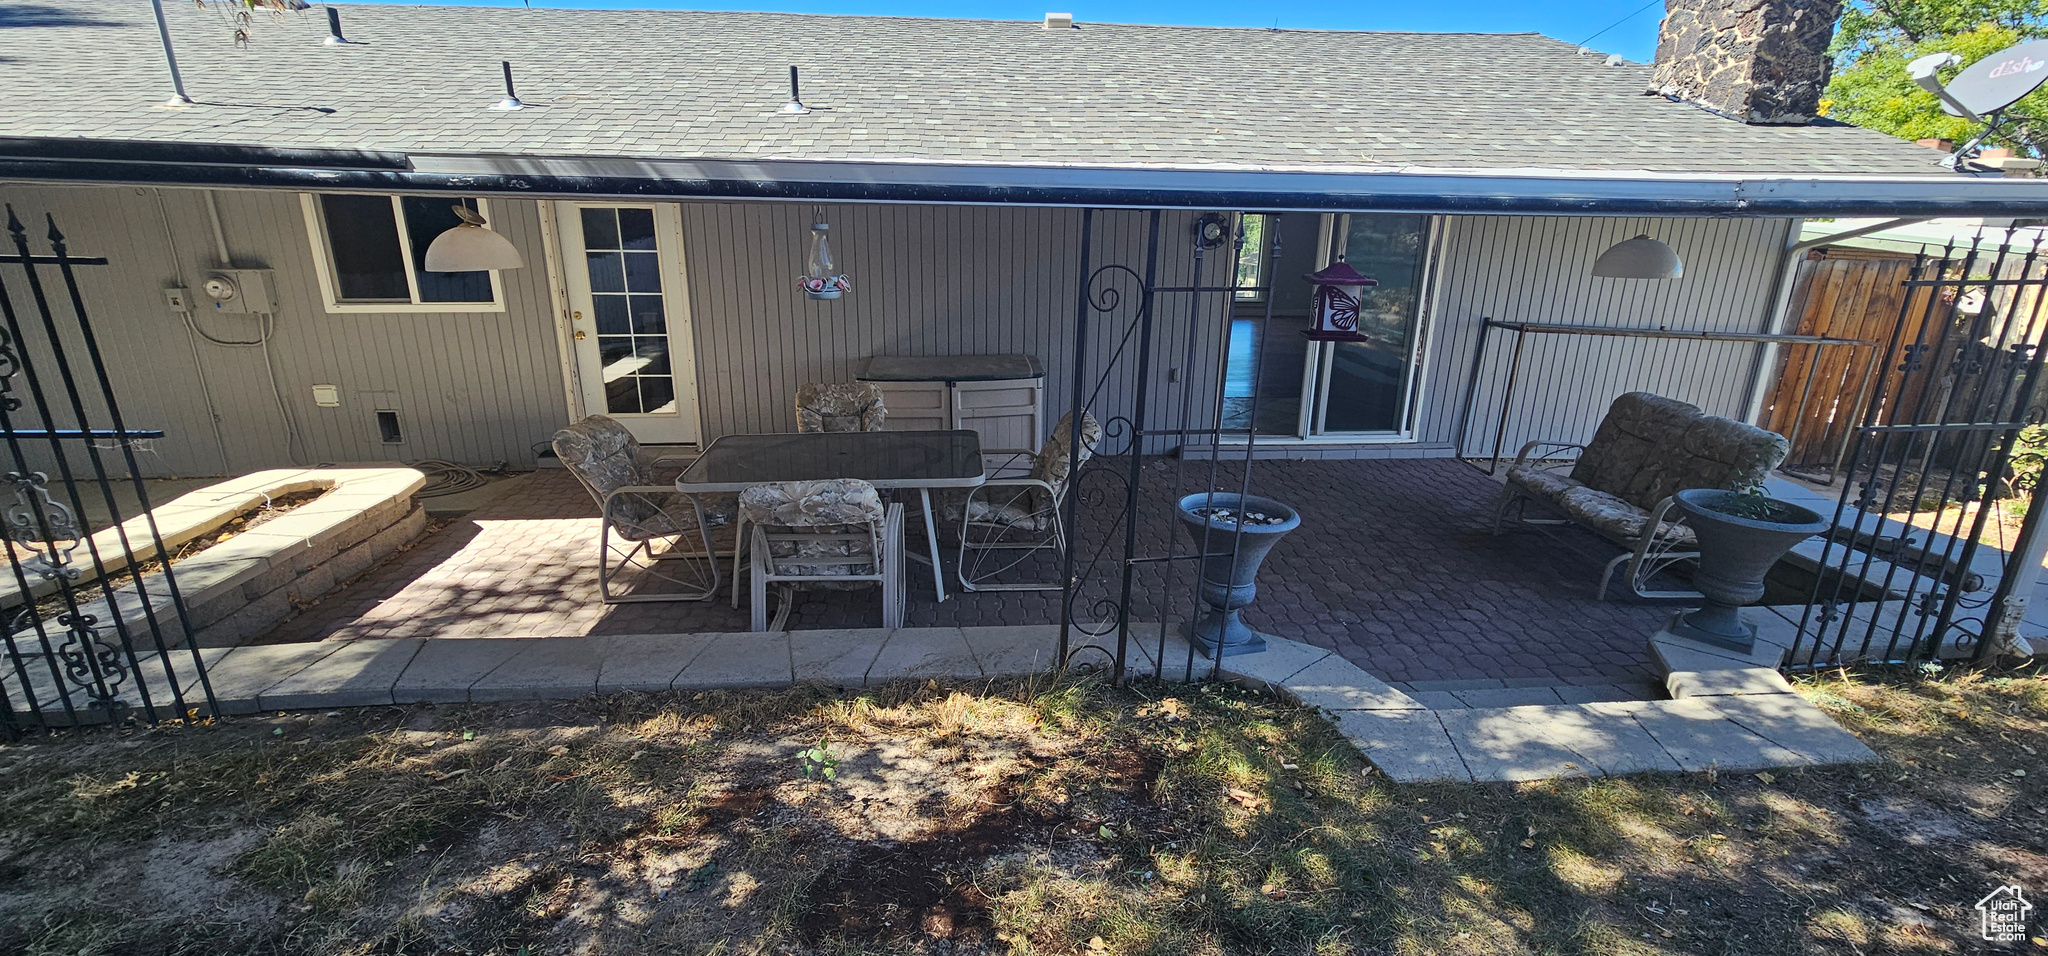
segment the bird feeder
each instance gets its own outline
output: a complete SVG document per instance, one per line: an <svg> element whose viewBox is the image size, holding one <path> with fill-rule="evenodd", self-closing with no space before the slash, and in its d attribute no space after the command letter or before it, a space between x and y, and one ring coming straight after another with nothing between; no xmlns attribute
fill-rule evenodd
<svg viewBox="0 0 2048 956"><path fill-rule="evenodd" d="M821 220L812 225L812 245L806 274L799 278L799 283L809 298L823 300L839 299L844 292L850 291L850 279L844 274L835 274L828 241L829 224Z"/></svg>
<svg viewBox="0 0 2048 956"><path fill-rule="evenodd" d="M1302 332L1305 337L1319 341L1365 341L1366 337L1358 329L1361 300L1365 288L1375 286L1377 281L1359 273L1341 258L1321 270L1304 276L1314 287L1313 301L1314 327Z"/></svg>

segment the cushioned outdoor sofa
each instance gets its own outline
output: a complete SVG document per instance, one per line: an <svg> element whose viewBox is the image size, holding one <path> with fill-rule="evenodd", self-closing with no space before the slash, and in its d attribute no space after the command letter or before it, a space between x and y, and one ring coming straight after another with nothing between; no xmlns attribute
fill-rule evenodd
<svg viewBox="0 0 2048 956"><path fill-rule="evenodd" d="M1644 597L1690 597L1694 591L1648 590L1649 581L1661 569L1697 556L1695 539L1685 526L1666 519L1674 492L1696 488L1743 490L1758 487L1789 451L1784 437L1749 424L1709 415L1691 404L1645 392L1630 392L1615 399L1590 442L1583 444L1535 440L1524 445L1510 468L1495 518L1495 534L1510 515L1528 524L1579 524L1629 550L1606 564L1597 592L1601 599L1616 569L1626 563L1629 590ZM1543 501L1563 518L1528 518L1526 513L1529 500Z"/></svg>

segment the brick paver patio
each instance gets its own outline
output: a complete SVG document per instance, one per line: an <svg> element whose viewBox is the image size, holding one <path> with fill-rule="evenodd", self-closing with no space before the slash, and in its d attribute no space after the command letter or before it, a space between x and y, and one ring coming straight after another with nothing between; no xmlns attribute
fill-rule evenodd
<svg viewBox="0 0 2048 956"><path fill-rule="evenodd" d="M1562 685L1628 683L1653 677L1643 644L1669 611L1631 598L1593 601L1593 580L1614 549L1591 534L1569 528L1512 530L1496 539L1488 533L1497 485L1471 466L1452 460L1260 461L1254 469L1252 490L1296 505L1304 525L1275 549L1260 577L1260 597L1244 619L1261 630L1334 651L1385 680L1414 683L1478 680ZM596 597L596 507L565 471L542 471L522 480L520 489L441 528L395 559L280 626L264 642L407 637L535 637L745 630L747 611L717 602L604 605ZM928 567L911 563L909 626L1057 623L1059 593L979 593L933 602ZM1103 476L1085 488L1081 556L1106 543L1114 553L1094 566L1076 616L1095 617L1096 599L1116 593L1122 530L1109 524L1122 504L1121 486ZM879 603L870 592L804 594L791 617L791 628L879 626ZM1185 552L1192 544L1167 524L1177 462L1154 460L1145 465L1140 553L1163 554L1169 532ZM1180 619L1191 605L1191 568L1182 562L1168 602L1161 603L1168 570L1159 563L1137 573L1132 620ZM1186 482L1206 480L1208 463L1187 462ZM1219 489L1236 490L1236 466L1224 465ZM922 551L921 522L913 517L906 532Z"/></svg>

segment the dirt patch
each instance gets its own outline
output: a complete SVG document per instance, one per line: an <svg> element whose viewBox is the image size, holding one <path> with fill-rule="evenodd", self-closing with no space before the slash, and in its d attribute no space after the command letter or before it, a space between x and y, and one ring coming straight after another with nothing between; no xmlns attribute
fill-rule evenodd
<svg viewBox="0 0 2048 956"><path fill-rule="evenodd" d="M965 817L954 819L917 842L857 846L814 886L806 919L801 924L804 938L813 942L830 937L898 943L918 936L970 944L987 943L992 924L988 908L992 899L974 882L985 862L1045 844L1056 829L1071 819L1063 815L1031 812L998 794L999 803Z"/></svg>
<svg viewBox="0 0 2048 956"><path fill-rule="evenodd" d="M1968 677L1799 680L1799 689L1889 758L1881 765L1486 785L1393 786L1369 767L1313 712L1234 688L907 684L838 697L811 687L776 693L625 696L561 703L367 709L227 720L205 726L91 729L0 744L0 952L103 955L252 953L697 954L1261 953L1641 956L1973 952L1971 904L1992 886L2046 881L2048 679ZM806 774L800 753L829 751L834 775Z"/></svg>
<svg viewBox="0 0 2048 956"><path fill-rule="evenodd" d="M212 531L194 538L181 545L171 557L172 565L191 559L211 548L232 540L235 536L260 527L302 506L325 496L332 489L312 489L272 497L250 510L237 515ZM153 561L140 565L140 573L150 573L161 570L162 563Z"/></svg>

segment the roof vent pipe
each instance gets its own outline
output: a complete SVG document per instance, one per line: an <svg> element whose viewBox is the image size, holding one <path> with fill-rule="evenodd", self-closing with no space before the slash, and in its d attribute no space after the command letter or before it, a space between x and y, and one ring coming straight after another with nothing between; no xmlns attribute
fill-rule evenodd
<svg viewBox="0 0 2048 956"><path fill-rule="evenodd" d="M781 111L786 114L806 114L812 111L801 102L799 82L799 72L797 66L791 65L789 69L790 98L783 106Z"/></svg>
<svg viewBox="0 0 2048 956"><path fill-rule="evenodd" d="M173 88L174 95L162 105L169 108L179 108L193 106L194 102L187 94L174 52L168 26L163 10L161 0L151 0L152 9Z"/></svg>
<svg viewBox="0 0 2048 956"><path fill-rule="evenodd" d="M345 45L349 42L342 33L338 8L331 6L326 7L326 12L330 34L323 42L329 46Z"/></svg>
<svg viewBox="0 0 2048 956"><path fill-rule="evenodd" d="M515 111L524 109L524 103L516 96L511 69L509 61L501 61L506 96L491 108L495 110L506 111Z"/></svg>
<svg viewBox="0 0 2048 956"><path fill-rule="evenodd" d="M1042 29L1051 30L1072 29L1074 25L1073 13L1068 12L1046 12Z"/></svg>

